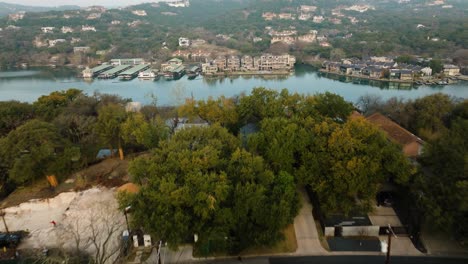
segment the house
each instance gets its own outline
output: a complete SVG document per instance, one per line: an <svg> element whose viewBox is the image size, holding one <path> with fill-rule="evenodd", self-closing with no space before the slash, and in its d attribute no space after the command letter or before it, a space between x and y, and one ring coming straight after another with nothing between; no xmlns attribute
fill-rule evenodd
<svg viewBox="0 0 468 264"><path fill-rule="evenodd" d="M323 63L322 68L328 71L336 72L340 70L340 64L336 62L334 62L327 61Z"/></svg>
<svg viewBox="0 0 468 264"><path fill-rule="evenodd" d="M263 54L264 55L260 56L258 60L259 70L265 71L286 70L290 70L294 68L294 65L296 61L295 57L288 54L281 55Z"/></svg>
<svg viewBox="0 0 468 264"><path fill-rule="evenodd" d="M132 13L133 14L137 16L147 16L147 14L145 10L133 10Z"/></svg>
<svg viewBox="0 0 468 264"><path fill-rule="evenodd" d="M49 40L49 47L54 47L58 44L60 43L64 43L67 41L64 39L56 39L54 40Z"/></svg>
<svg viewBox="0 0 468 264"><path fill-rule="evenodd" d="M432 74L432 69L430 67L426 67L421 69L421 73L425 76L431 76Z"/></svg>
<svg viewBox="0 0 468 264"><path fill-rule="evenodd" d="M401 71L400 69L400 80L403 80L408 81L413 80L413 71L411 70L406 69L402 69Z"/></svg>
<svg viewBox="0 0 468 264"><path fill-rule="evenodd" d="M191 59L194 61L206 61L206 59L210 57L211 53L211 51L204 50L198 49L200 50L192 51L191 55Z"/></svg>
<svg viewBox="0 0 468 264"><path fill-rule="evenodd" d="M218 66L216 64L210 63L206 63L202 64L202 73L206 75L212 75L217 73L218 71Z"/></svg>
<svg viewBox="0 0 468 264"><path fill-rule="evenodd" d="M191 55L191 52L187 50L176 50L178 51L174 51L172 54L173 57L182 57L186 59L189 59Z"/></svg>
<svg viewBox="0 0 468 264"><path fill-rule="evenodd" d="M444 65L443 67L443 71L444 75L451 76L455 76L460 74L460 68L458 66L452 65Z"/></svg>
<svg viewBox="0 0 468 264"><path fill-rule="evenodd" d="M81 31L85 32L88 31L92 31L96 32L96 30L94 26L82 25Z"/></svg>
<svg viewBox="0 0 468 264"><path fill-rule="evenodd" d="M340 72L347 75L351 75L352 74L354 69L354 65L352 65L342 64L340 67Z"/></svg>
<svg viewBox="0 0 468 264"><path fill-rule="evenodd" d="M310 30L309 33L298 37L298 41L309 43L311 43L316 42L317 38L317 33L319 33L315 30Z"/></svg>
<svg viewBox="0 0 468 264"><path fill-rule="evenodd" d="M70 27L64 26L61 28L61 32L64 34L68 33L72 33L73 31L74 30Z"/></svg>
<svg viewBox="0 0 468 264"><path fill-rule="evenodd" d="M44 33L53 33L53 32L55 28L56 27L41 27L41 31Z"/></svg>
<svg viewBox="0 0 468 264"><path fill-rule="evenodd" d="M317 8L316 6L306 5L301 5L300 7L300 11L306 13L314 12L318 9Z"/></svg>
<svg viewBox="0 0 468 264"><path fill-rule="evenodd" d="M101 18L101 13L92 13L88 15L87 20L93 20Z"/></svg>
<svg viewBox="0 0 468 264"><path fill-rule="evenodd" d="M226 63L226 70L231 71L239 71L240 69L241 62L239 56L233 55L229 56L228 57Z"/></svg>
<svg viewBox="0 0 468 264"><path fill-rule="evenodd" d="M117 25L121 24L121 21L117 20L114 20L112 21L111 22L112 25Z"/></svg>
<svg viewBox="0 0 468 264"><path fill-rule="evenodd" d="M74 47L73 49L74 53L86 53L90 51L90 47L88 46L84 46L80 47Z"/></svg>
<svg viewBox="0 0 468 264"><path fill-rule="evenodd" d="M303 13L299 15L298 19L304 21L309 20L312 16L310 14L306 13Z"/></svg>
<svg viewBox="0 0 468 264"><path fill-rule="evenodd" d="M381 68L377 68L377 67L370 66L363 69L362 74L369 76L370 78L381 79L379 78L383 77L383 72Z"/></svg>
<svg viewBox="0 0 468 264"><path fill-rule="evenodd" d="M9 20L17 21L23 19L25 14L27 13L24 11L20 11L20 12L12 14L9 14L8 16Z"/></svg>
<svg viewBox="0 0 468 264"><path fill-rule="evenodd" d="M218 68L219 71L224 71L226 69L227 61L225 56L218 56L213 62Z"/></svg>
<svg viewBox="0 0 468 264"><path fill-rule="evenodd" d="M262 18L264 18L264 20L269 21L270 21L277 17L278 16L274 13L270 12L267 12L262 14Z"/></svg>
<svg viewBox="0 0 468 264"><path fill-rule="evenodd" d="M389 74L390 79L392 79L396 80L400 79L401 71L398 69L390 69L390 76Z"/></svg>
<svg viewBox="0 0 468 264"><path fill-rule="evenodd" d="M414 158L420 155L422 152L424 141L385 116L379 113L374 113L366 118L369 122L375 125L381 129L386 135L388 139L402 146L403 152L407 157Z"/></svg>
<svg viewBox="0 0 468 264"><path fill-rule="evenodd" d="M166 4L171 7L189 7L190 5L190 4L189 0L181 0L177 1L166 1Z"/></svg>
<svg viewBox="0 0 468 264"><path fill-rule="evenodd" d="M278 16L279 19L288 20L295 20L295 17L290 13L279 13Z"/></svg>
<svg viewBox="0 0 468 264"><path fill-rule="evenodd" d="M263 40L261 37L255 37L251 40L255 43L259 42Z"/></svg>
<svg viewBox="0 0 468 264"><path fill-rule="evenodd" d="M182 47L189 47L190 45L190 40L188 38L180 37L179 40L179 46Z"/></svg>
<svg viewBox="0 0 468 264"><path fill-rule="evenodd" d="M258 58L257 58L250 56L246 55L241 57L241 70L246 71L254 71L258 70Z"/></svg>
<svg viewBox="0 0 468 264"><path fill-rule="evenodd" d="M325 18L322 16L314 16L313 18L313 22L316 23L321 23L323 22Z"/></svg>

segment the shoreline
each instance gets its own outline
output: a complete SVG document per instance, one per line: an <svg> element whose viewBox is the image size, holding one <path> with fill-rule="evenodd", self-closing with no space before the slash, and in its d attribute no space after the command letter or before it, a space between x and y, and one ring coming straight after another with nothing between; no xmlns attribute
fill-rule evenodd
<svg viewBox="0 0 468 264"><path fill-rule="evenodd" d="M383 82L405 83L410 84L416 84L416 81L412 80L407 80L389 79L375 78L363 75L354 75L344 74L339 72L329 71L322 69L317 70L322 73L324 73L336 75L341 76L354 78L367 80L371 80Z"/></svg>

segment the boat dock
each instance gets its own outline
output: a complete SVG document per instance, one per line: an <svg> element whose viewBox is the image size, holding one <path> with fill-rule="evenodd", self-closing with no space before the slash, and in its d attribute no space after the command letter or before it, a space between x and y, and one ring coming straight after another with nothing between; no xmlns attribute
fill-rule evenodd
<svg viewBox="0 0 468 264"><path fill-rule="evenodd" d="M83 71L83 77L86 78L91 78L95 77L101 73L108 70L112 69L114 66L107 64L104 64L100 65L90 69L88 68Z"/></svg>
<svg viewBox="0 0 468 264"><path fill-rule="evenodd" d="M113 68L111 69L103 72L98 75L98 78L103 79L109 79L117 77L120 73L132 67L132 65L120 65Z"/></svg>
<svg viewBox="0 0 468 264"><path fill-rule="evenodd" d="M164 76L166 79L167 80L173 80L180 79L185 73L185 67L182 65L179 66L175 65L171 67L164 72Z"/></svg>
<svg viewBox="0 0 468 264"><path fill-rule="evenodd" d="M119 74L118 73L119 78L123 79L128 80L132 79L138 76L139 73L146 70L150 68L150 65L148 64L142 64L134 66L133 67L126 70Z"/></svg>

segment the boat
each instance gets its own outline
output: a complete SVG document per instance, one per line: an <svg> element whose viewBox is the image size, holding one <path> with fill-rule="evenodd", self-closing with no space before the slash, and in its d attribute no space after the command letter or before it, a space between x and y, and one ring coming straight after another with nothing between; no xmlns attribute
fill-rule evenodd
<svg viewBox="0 0 468 264"><path fill-rule="evenodd" d="M157 76L158 77L156 73L151 70L145 70L147 71L143 71L138 74L138 78L142 80L155 80Z"/></svg>

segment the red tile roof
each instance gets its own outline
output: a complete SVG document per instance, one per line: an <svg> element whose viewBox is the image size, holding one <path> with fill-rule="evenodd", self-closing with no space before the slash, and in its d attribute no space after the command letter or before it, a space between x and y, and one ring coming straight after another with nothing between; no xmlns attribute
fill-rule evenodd
<svg viewBox="0 0 468 264"><path fill-rule="evenodd" d="M386 133L388 137L392 139L396 142L402 145L406 145L413 142L417 142L421 144L424 142L421 139L399 125L390 119L379 113L375 113L365 118L370 122L376 125L382 129Z"/></svg>

